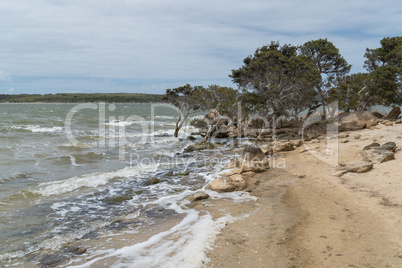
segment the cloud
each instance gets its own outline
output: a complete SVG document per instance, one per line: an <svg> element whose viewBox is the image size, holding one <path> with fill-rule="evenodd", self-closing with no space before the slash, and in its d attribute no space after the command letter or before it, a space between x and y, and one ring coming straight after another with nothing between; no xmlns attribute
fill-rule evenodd
<svg viewBox="0 0 402 268"><path fill-rule="evenodd" d="M10 74L2 71L0 69L0 82L3 81L9 81L11 78Z"/></svg>
<svg viewBox="0 0 402 268"><path fill-rule="evenodd" d="M282 43L301 44L309 40L326 37L336 45L356 71L362 71L364 49L368 47L378 47L380 39L386 36L392 36L402 32L402 6L395 0L376 2L365 0L348 1L286 0L267 1L263 0L237 1L134 0L113 1L109 0L66 1L44 0L20 1L4 0L0 2L0 30L2 34L2 41L0 45L0 69L5 67L16 76L64 77L77 80L72 85L81 81L77 77L91 77L117 79L172 81L227 79L226 83L231 82L227 77L232 69L240 67L243 59L257 48L272 41L278 41ZM53 86L60 87L60 83Z"/></svg>

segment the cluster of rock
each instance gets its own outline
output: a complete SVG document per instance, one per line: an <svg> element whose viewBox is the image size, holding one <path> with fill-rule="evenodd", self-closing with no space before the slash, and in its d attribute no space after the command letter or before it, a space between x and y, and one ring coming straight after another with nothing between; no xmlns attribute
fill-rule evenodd
<svg viewBox="0 0 402 268"><path fill-rule="evenodd" d="M354 173L364 173L369 171L373 168L374 164L379 164L391 160L395 159L395 153L397 146L394 142L388 142L381 145L378 143L373 143L364 147L362 153L363 161L359 161L351 164L345 165L340 165L336 170L338 171L333 175L340 177L349 172Z"/></svg>
<svg viewBox="0 0 402 268"><path fill-rule="evenodd" d="M373 143L365 147L364 147L362 155L363 155L365 161L377 163L382 163L390 160L395 159L395 151L397 147L397 145L393 142L388 142L382 145L378 143Z"/></svg>
<svg viewBox="0 0 402 268"><path fill-rule="evenodd" d="M290 151L303 144L302 140L297 140L293 141L288 141L276 142L271 145L266 145L261 148L259 146L251 145L246 146L244 149L241 157L232 159L226 168L231 169L231 171L223 174L205 187L208 189L219 192L227 192L243 190L247 191L251 191L255 186L259 184L259 181L253 177L253 174L263 172L270 168L270 161L269 157L272 152Z"/></svg>

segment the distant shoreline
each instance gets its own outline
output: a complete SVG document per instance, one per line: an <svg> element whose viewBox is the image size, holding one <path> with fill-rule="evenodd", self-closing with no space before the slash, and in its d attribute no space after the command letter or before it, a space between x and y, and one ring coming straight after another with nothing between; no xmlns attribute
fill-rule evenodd
<svg viewBox="0 0 402 268"><path fill-rule="evenodd" d="M100 102L127 103L154 103L163 102L163 96L165 95L159 94L131 93L59 93L55 94L24 94L14 95L0 94L0 103L77 103Z"/></svg>

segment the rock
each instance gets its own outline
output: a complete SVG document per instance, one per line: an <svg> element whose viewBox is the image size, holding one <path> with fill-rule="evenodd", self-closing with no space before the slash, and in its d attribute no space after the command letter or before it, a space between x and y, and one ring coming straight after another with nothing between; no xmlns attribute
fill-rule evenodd
<svg viewBox="0 0 402 268"><path fill-rule="evenodd" d="M196 140L196 138L192 136L188 136L187 139L188 140L192 141Z"/></svg>
<svg viewBox="0 0 402 268"><path fill-rule="evenodd" d="M395 123L396 124L401 124L402 122L402 118L400 118L396 120Z"/></svg>
<svg viewBox="0 0 402 268"><path fill-rule="evenodd" d="M362 129L366 127L366 122L373 119L378 119L373 114L367 111L356 111L358 112L346 113L341 114L337 117L338 121L338 127L339 131L352 131Z"/></svg>
<svg viewBox="0 0 402 268"><path fill-rule="evenodd" d="M185 171L180 173L176 174L179 176L186 176L190 174L190 172L189 171Z"/></svg>
<svg viewBox="0 0 402 268"><path fill-rule="evenodd" d="M273 150L274 152L291 151L295 149L292 143L290 142L276 142L274 146L273 145Z"/></svg>
<svg viewBox="0 0 402 268"><path fill-rule="evenodd" d="M366 160L378 163L382 163L391 160L395 159L395 155L394 153L397 147L395 143L393 142L388 142L380 146L378 143L374 143L363 148L363 155Z"/></svg>
<svg viewBox="0 0 402 268"><path fill-rule="evenodd" d="M294 140L289 142L295 147L301 147L299 146L303 145L303 141L301 140Z"/></svg>
<svg viewBox="0 0 402 268"><path fill-rule="evenodd" d="M197 143L190 145L186 148L185 148L184 152L189 152L202 150L209 149L213 149L217 146L213 145L215 144L203 142L198 142L200 143Z"/></svg>
<svg viewBox="0 0 402 268"><path fill-rule="evenodd" d="M373 130L380 129L376 127L374 127L376 126L372 126L368 129Z"/></svg>
<svg viewBox="0 0 402 268"><path fill-rule="evenodd" d="M349 134L344 133L340 133L338 136L338 138L344 139L345 138L349 137Z"/></svg>
<svg viewBox="0 0 402 268"><path fill-rule="evenodd" d="M371 119L367 121L366 124L366 128L370 128L377 125L379 120L377 119Z"/></svg>
<svg viewBox="0 0 402 268"><path fill-rule="evenodd" d="M245 189L247 185L245 180L244 179L242 175L238 174L235 174L229 177L234 185L235 185L236 189L237 190L241 190Z"/></svg>
<svg viewBox="0 0 402 268"><path fill-rule="evenodd" d="M192 202L208 199L209 197L210 196L206 193L197 193L193 195L188 198L189 201Z"/></svg>
<svg viewBox="0 0 402 268"><path fill-rule="evenodd" d="M55 267L59 265L59 264L65 260L65 259L66 258L59 254L56 254L52 255L43 255L42 259L40 261L40 266L43 267Z"/></svg>
<svg viewBox="0 0 402 268"><path fill-rule="evenodd" d="M398 118L401 113L401 111L400 107L394 107L388 114L385 118L386 119L390 120L394 120L398 119Z"/></svg>
<svg viewBox="0 0 402 268"><path fill-rule="evenodd" d="M264 154L265 155L269 154L273 152L273 148L269 145L267 144L265 144L260 147Z"/></svg>
<svg viewBox="0 0 402 268"><path fill-rule="evenodd" d="M115 196L106 198L105 201L108 203L113 205L122 203L123 202L129 200L131 200L133 197L129 195L118 195L120 196Z"/></svg>
<svg viewBox="0 0 402 268"><path fill-rule="evenodd" d="M215 109L212 110L207 114L203 120L208 123L211 123L217 120L221 117L220 113Z"/></svg>
<svg viewBox="0 0 402 268"><path fill-rule="evenodd" d="M230 176L235 174L239 174L243 171L241 169L237 168L234 169L226 173L222 174L222 176Z"/></svg>
<svg viewBox="0 0 402 268"><path fill-rule="evenodd" d="M372 163L360 162L356 162L351 164L345 165L343 165L337 168L337 173L334 174L334 176L340 177L349 172L356 173L364 173L369 171L373 168L373 164Z"/></svg>
<svg viewBox="0 0 402 268"><path fill-rule="evenodd" d="M375 148L380 147L380 144L378 143L373 143L369 145L368 145L363 148L363 150L369 150Z"/></svg>
<svg viewBox="0 0 402 268"><path fill-rule="evenodd" d="M374 116L381 119L384 118L384 117L385 116L380 113L376 111L372 112L371 112Z"/></svg>
<svg viewBox="0 0 402 268"><path fill-rule="evenodd" d="M220 177L222 178L218 178L212 181L207 185L205 189L209 189L218 192L228 192L235 191L236 187L232 182L229 177Z"/></svg>
<svg viewBox="0 0 402 268"><path fill-rule="evenodd" d="M360 139L361 137L361 135L359 134L355 134L354 137L356 139Z"/></svg>
<svg viewBox="0 0 402 268"><path fill-rule="evenodd" d="M157 178L152 178L148 180L148 184L150 185L154 185L159 183L162 182L162 181Z"/></svg>
<svg viewBox="0 0 402 268"><path fill-rule="evenodd" d="M390 122L385 122L384 126L385 125L386 126L392 126L393 124L393 123L389 121Z"/></svg>
<svg viewBox="0 0 402 268"><path fill-rule="evenodd" d="M264 158L265 156L265 155L261 149L260 147L252 145L247 145L244 149L242 153L242 158L248 160L258 159L260 160Z"/></svg>
<svg viewBox="0 0 402 268"><path fill-rule="evenodd" d="M382 151L386 151L395 152L397 146L395 142L388 142L376 148L375 150L380 152Z"/></svg>
<svg viewBox="0 0 402 268"><path fill-rule="evenodd" d="M349 141L349 139L342 139L338 142L343 143L348 143Z"/></svg>
<svg viewBox="0 0 402 268"><path fill-rule="evenodd" d="M263 119L259 118L254 118L250 120L248 124L248 128L253 129L261 129L263 128L265 123Z"/></svg>

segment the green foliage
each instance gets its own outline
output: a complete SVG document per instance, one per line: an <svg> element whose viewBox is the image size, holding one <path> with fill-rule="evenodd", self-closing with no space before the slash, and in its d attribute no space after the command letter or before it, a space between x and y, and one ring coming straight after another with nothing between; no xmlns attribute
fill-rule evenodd
<svg viewBox="0 0 402 268"><path fill-rule="evenodd" d="M323 102L326 103L327 91L337 80L337 79L346 75L350 70L351 66L347 62L341 55L338 48L337 48L330 42L326 39L321 39L309 41L300 47L301 54L308 58L317 68L323 79L320 82L316 87L316 89L321 96Z"/></svg>
<svg viewBox="0 0 402 268"><path fill-rule="evenodd" d="M365 54L366 60L364 66L370 73L369 80L370 78L369 93L376 97L373 101L373 105L377 104L388 105L394 104L401 105L402 103L402 82L401 78L402 74L402 37L383 38L380 42L381 46L382 47L374 49L367 49Z"/></svg>
<svg viewBox="0 0 402 268"><path fill-rule="evenodd" d="M132 103L130 102L139 103L162 102L163 95L152 94L132 93L93 93L89 94L81 93L60 93L56 94L47 94L43 95L37 94L30 94L10 95L0 94L0 102L11 102L15 103L34 102L57 103L71 103L96 102L104 102L127 103Z"/></svg>
<svg viewBox="0 0 402 268"><path fill-rule="evenodd" d="M368 89L368 79L369 75L362 73L359 73L350 75L344 77L338 78L337 86L330 89L328 93L328 101L332 102L337 100L339 109L348 112L351 110L363 110L369 107L367 107L372 101L373 96L369 94Z"/></svg>
<svg viewBox="0 0 402 268"><path fill-rule="evenodd" d="M249 56L243 60L244 65L239 69L233 70L230 76L236 84L255 94L246 96L251 100L255 101L261 108L260 113L268 113L271 109L276 116L285 115L289 110L300 111L308 107L315 94L314 89L321 80L320 74L314 64L303 55L298 54L298 48L290 45L280 46L278 42L271 42L271 44L257 49L253 56ZM264 105L260 104L258 98L264 100Z"/></svg>

